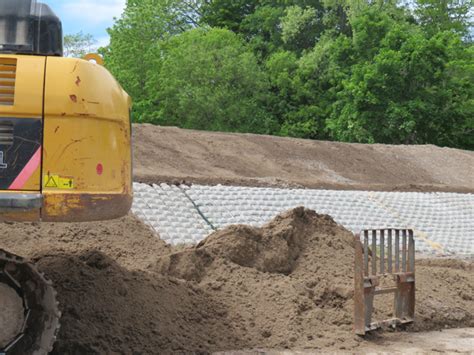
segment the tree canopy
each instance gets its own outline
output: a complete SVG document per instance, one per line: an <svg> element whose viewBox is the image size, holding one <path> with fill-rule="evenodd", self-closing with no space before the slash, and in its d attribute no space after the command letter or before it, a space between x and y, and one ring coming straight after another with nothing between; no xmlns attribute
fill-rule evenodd
<svg viewBox="0 0 474 355"><path fill-rule="evenodd" d="M429 144L474 149L474 61L472 0L418 0L407 5L398 1L330 0L128 0L125 12L110 30L111 44L102 51L108 67L134 99L134 120L196 129L264 133L305 138L374 143L407 144Z"/></svg>
<svg viewBox="0 0 474 355"><path fill-rule="evenodd" d="M265 98L268 86L265 74L260 68L252 51L248 50L238 36L229 30L212 28L208 29L193 29L173 37L161 47L163 58L159 71L149 82L148 91L154 94L151 121L162 124L171 124L187 128L223 131L267 133L272 132L271 119L265 109Z"/></svg>
<svg viewBox="0 0 474 355"><path fill-rule="evenodd" d="M64 55L67 57L75 57L80 58L94 51L94 46L97 42L94 37L90 34L85 34L82 32L77 32L79 33L65 35L63 44L64 48Z"/></svg>

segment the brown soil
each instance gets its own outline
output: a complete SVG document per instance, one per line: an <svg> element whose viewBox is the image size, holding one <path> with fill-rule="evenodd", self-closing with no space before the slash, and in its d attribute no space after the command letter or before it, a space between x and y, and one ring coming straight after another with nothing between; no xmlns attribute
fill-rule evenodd
<svg viewBox="0 0 474 355"><path fill-rule="evenodd" d="M14 339L15 336L21 331L24 320L23 312L24 310L22 300L13 289L4 284L0 284L0 310L2 310L0 314L0 347L3 348Z"/></svg>
<svg viewBox="0 0 474 355"><path fill-rule="evenodd" d="M348 353L363 354L395 354L399 355L412 354L420 355L447 354L460 354L473 355L474 328L457 328L425 332L399 333L400 332L384 333L383 337L366 342L359 347L356 352L341 352L344 354ZM251 349L253 350L216 352L215 355L313 355L315 352L308 350L293 350L289 351L269 349ZM322 355L327 352L321 351Z"/></svg>
<svg viewBox="0 0 474 355"><path fill-rule="evenodd" d="M388 333L380 332L364 340L352 335L353 250L352 235L330 218L299 208L281 215L261 229L237 225L215 233L196 247L171 248L154 235L146 226L131 216L111 222L76 224L0 224L0 245L11 252L29 257L55 282L63 314L62 325L54 354L152 354L176 351L189 352L203 352L253 348L329 350L345 350L363 347L384 338ZM407 330L412 331L474 326L472 262L445 260L424 260L417 263L417 321ZM383 305L377 313L386 313L389 305Z"/></svg>
<svg viewBox="0 0 474 355"><path fill-rule="evenodd" d="M429 191L474 192L474 152L426 145L414 146L372 145L316 141L247 134L236 134L196 131L142 124L134 126L134 150L135 180L140 182L157 183L163 182L176 183L226 184L250 186L288 186L318 188L399 191Z"/></svg>

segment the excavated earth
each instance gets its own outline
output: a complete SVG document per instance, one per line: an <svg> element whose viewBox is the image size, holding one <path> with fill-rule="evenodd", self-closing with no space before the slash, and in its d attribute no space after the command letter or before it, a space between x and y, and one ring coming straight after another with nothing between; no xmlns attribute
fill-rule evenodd
<svg viewBox="0 0 474 355"><path fill-rule="evenodd" d="M353 258L354 254L352 235L330 218L302 208L298 208L281 215L262 228L233 226L213 234L196 247L170 247L133 215L114 221L82 224L16 223L0 224L0 247L33 260L54 281L63 315L54 354L151 354L177 352L207 352L249 349L284 349L318 351L354 351L398 337L398 333L383 331L364 339L352 335ZM134 124L134 146L135 180L141 182L193 183L397 191L439 191L474 192L474 152L428 146L393 146L333 143L263 136L203 132ZM474 326L473 277L473 261L427 259L418 261L416 267L416 322L405 330L410 332ZM376 304L376 317L391 317L390 299L384 299ZM7 317L0 316L0 324L5 324Z"/></svg>
<svg viewBox="0 0 474 355"><path fill-rule="evenodd" d="M434 191L474 193L474 152L428 145L408 145L354 144L287 138L249 134L238 134L185 130L172 127L163 127L146 124L133 125L135 176L137 182L158 183L197 183L211 185L219 184L253 186L303 187L351 190L412 191L430 192Z"/></svg>
<svg viewBox="0 0 474 355"><path fill-rule="evenodd" d="M235 226L216 232L195 247L169 247L147 227L131 215L116 221L78 224L0 224L0 245L11 252L31 258L54 280L63 314L62 325L54 354L152 354L176 352L207 352L257 348L320 351L353 351L390 337L394 333L384 330L364 339L352 335L353 289L353 265L354 251L352 234L328 217L300 207L279 216L262 228ZM420 260L416 266L416 323L400 333L401 339L405 331L440 330L450 327L474 327L473 276L474 267L471 261L447 260ZM376 316L390 316L390 300L376 304Z"/></svg>

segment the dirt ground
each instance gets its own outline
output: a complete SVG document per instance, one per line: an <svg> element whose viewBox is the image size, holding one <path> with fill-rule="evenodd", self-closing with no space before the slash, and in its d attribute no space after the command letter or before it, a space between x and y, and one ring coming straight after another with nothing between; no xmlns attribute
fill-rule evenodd
<svg viewBox="0 0 474 355"><path fill-rule="evenodd" d="M414 146L400 146L353 144L284 138L247 134L234 134L186 130L175 128L142 124L134 126L134 151L135 181L157 183L164 182L177 183L226 184L250 186L273 186L394 191L425 191L474 192L474 152L426 145Z"/></svg>
<svg viewBox="0 0 474 355"><path fill-rule="evenodd" d="M31 258L54 281L63 314L62 325L54 354L151 354L177 352L207 352L262 348L316 351L363 351L369 346L391 341L408 333L401 331L383 331L364 339L352 335L353 236L330 218L302 208L298 208L281 215L264 227L233 226L213 234L195 247L169 247L146 226L131 215L116 221L78 224L0 224L0 245L9 251ZM474 326L473 278L474 264L467 260L419 260L416 267L417 306L415 324L406 329L409 333L421 331ZM390 305L376 303L376 316L390 314Z"/></svg>
<svg viewBox="0 0 474 355"><path fill-rule="evenodd" d="M402 334L398 332L386 333L378 339L367 342L360 346L355 353L360 354L408 354L427 355L436 353L453 354L472 354L474 346L474 328L459 328L457 329L448 329L436 331L415 333L408 333L406 332ZM304 355L315 354L311 351L276 350L268 349L253 349L246 351L236 351L216 352L215 355Z"/></svg>

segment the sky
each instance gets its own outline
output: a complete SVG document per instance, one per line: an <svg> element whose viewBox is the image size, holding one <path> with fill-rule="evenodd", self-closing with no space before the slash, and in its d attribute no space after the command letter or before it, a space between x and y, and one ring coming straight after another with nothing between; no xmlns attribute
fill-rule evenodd
<svg viewBox="0 0 474 355"><path fill-rule="evenodd" d="M81 31L86 34L91 33L97 41L97 46L106 46L109 42L109 37L106 31L108 27L112 26L114 17L120 17L124 9L126 0L39 0L38 2L47 3L62 20L64 34L73 34Z"/></svg>

